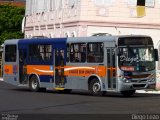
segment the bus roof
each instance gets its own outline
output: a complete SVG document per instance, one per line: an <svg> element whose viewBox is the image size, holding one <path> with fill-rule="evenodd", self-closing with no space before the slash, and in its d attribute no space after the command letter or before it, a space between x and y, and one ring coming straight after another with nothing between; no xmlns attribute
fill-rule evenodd
<svg viewBox="0 0 160 120"><path fill-rule="evenodd" d="M115 36L91 36L89 37L78 37L74 38L76 37L71 37L67 39L67 43L71 43L84 42L105 42L106 41L111 42L115 42L117 37Z"/></svg>
<svg viewBox="0 0 160 120"><path fill-rule="evenodd" d="M59 43L66 43L66 39L68 38L32 38L30 39L15 39L5 40L4 45L7 44L22 44L20 45L24 44L26 45L29 44L35 44L33 43L37 44L35 43L44 44Z"/></svg>
<svg viewBox="0 0 160 120"><path fill-rule="evenodd" d="M18 44L19 39L12 39L8 40L5 40L4 45L7 44Z"/></svg>
<svg viewBox="0 0 160 120"><path fill-rule="evenodd" d="M59 44L62 48L62 46L65 47L66 45L66 39L68 38L34 38L30 39L25 39L19 40L18 45L19 49L25 49L27 45L34 44L54 44L54 46L59 46Z"/></svg>
<svg viewBox="0 0 160 120"><path fill-rule="evenodd" d="M56 43L57 44L62 44L60 43L66 44L66 42L69 43L87 42L115 42L119 39L117 38L124 37L149 37L151 36L141 35L118 35L116 36L98 36L82 37L77 37L61 38L39 38L23 39L17 39L7 40L4 42L4 46L6 44L17 44L21 45L34 44L38 43L39 44L52 44Z"/></svg>
<svg viewBox="0 0 160 120"><path fill-rule="evenodd" d="M119 39L117 38L126 37L149 37L151 36L141 35L116 35L114 36L97 36L83 37L71 37L67 39L67 43L71 43L86 42L115 42Z"/></svg>
<svg viewBox="0 0 160 120"><path fill-rule="evenodd" d="M33 43L37 44L35 43L44 44L58 43L66 43L66 39L68 38L34 38L30 39L21 39L19 40L19 44L35 44Z"/></svg>

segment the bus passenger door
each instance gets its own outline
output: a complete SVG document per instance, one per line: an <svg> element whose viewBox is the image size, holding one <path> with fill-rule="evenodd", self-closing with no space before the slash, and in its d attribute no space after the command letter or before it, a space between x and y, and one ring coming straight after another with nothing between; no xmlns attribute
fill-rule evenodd
<svg viewBox="0 0 160 120"><path fill-rule="evenodd" d="M117 84L116 79L116 57L115 50L116 52L115 48L107 48L107 81L108 89L111 90L115 90L116 88L116 82Z"/></svg>
<svg viewBox="0 0 160 120"><path fill-rule="evenodd" d="M65 50L63 49L54 49L54 63L55 65L54 70L55 72L54 73L55 87L60 88L64 88L65 82L64 68L65 64L65 56L64 58L65 54Z"/></svg>
<svg viewBox="0 0 160 120"><path fill-rule="evenodd" d="M18 74L18 55L17 44L15 41L15 44L8 44L4 45L4 54L3 58L4 56L3 67L3 77L4 81L13 85L19 85Z"/></svg>
<svg viewBox="0 0 160 120"><path fill-rule="evenodd" d="M22 49L20 49L19 52L19 80L20 84L27 84L27 76L26 63L26 50Z"/></svg>

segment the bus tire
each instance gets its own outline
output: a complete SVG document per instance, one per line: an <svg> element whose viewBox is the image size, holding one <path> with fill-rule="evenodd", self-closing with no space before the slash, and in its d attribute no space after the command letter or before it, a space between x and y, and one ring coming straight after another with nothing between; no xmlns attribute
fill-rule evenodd
<svg viewBox="0 0 160 120"><path fill-rule="evenodd" d="M34 75L33 75L30 80L29 85L30 90L34 92L38 92L40 90L39 83L39 82L36 76Z"/></svg>
<svg viewBox="0 0 160 120"><path fill-rule="evenodd" d="M96 96L101 96L105 94L105 91L101 91L101 85L98 79L97 78L93 78L90 83L89 86L89 91L91 95Z"/></svg>
<svg viewBox="0 0 160 120"><path fill-rule="evenodd" d="M135 91L137 90L130 90L128 91L121 91L121 94L125 97L131 97L134 93L135 95Z"/></svg>

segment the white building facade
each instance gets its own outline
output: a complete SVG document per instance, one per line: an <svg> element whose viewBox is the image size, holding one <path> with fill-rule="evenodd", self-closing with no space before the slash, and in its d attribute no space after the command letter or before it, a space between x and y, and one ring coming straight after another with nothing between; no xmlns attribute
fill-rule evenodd
<svg viewBox="0 0 160 120"><path fill-rule="evenodd" d="M26 10L25 19L23 23L23 31L25 34L25 38L30 38L35 36L52 37L72 37L87 36L91 36L96 33L106 33L114 35L129 34L135 34L150 35L153 39L155 44L160 40L158 36L160 35L160 0L26 0Z"/></svg>

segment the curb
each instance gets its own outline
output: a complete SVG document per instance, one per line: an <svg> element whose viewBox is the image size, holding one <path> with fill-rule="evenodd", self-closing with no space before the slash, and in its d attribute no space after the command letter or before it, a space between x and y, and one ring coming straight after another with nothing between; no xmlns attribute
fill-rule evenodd
<svg viewBox="0 0 160 120"><path fill-rule="evenodd" d="M3 78L0 78L0 81L3 81Z"/></svg>
<svg viewBox="0 0 160 120"><path fill-rule="evenodd" d="M150 91L140 90L136 90L136 93L143 93L156 94L160 94L160 91Z"/></svg>

